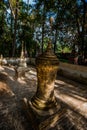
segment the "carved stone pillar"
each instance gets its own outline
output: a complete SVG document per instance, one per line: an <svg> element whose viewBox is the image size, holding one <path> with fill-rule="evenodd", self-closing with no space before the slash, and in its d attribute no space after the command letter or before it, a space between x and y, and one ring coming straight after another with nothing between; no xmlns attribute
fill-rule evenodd
<svg viewBox="0 0 87 130"><path fill-rule="evenodd" d="M37 56L36 62L37 76L38 82L37 89L36 93L31 100L31 103L34 108L41 114L41 113L44 114L48 114L46 115L50 114L50 115L54 113L55 112L61 107L59 106L61 105L57 104L54 94L54 85L57 72L58 68L59 62L57 58L54 54L52 50L52 45L50 41L49 40L48 46L46 52L41 55L38 58Z"/></svg>
<svg viewBox="0 0 87 130"><path fill-rule="evenodd" d="M47 49L43 54L36 58L36 62L37 76L37 90L35 94L31 99L29 102L26 98L24 98L23 103L25 111L26 114L28 118L32 123L33 130L48 130L54 128L58 121L63 115L63 111L62 111L60 103L58 103L55 97L54 92L54 88L55 80L58 68L59 62L57 58L54 54L52 50L52 45L50 41L49 42L47 48Z"/></svg>
<svg viewBox="0 0 87 130"><path fill-rule="evenodd" d="M22 48L21 53L19 66L22 67L27 67L27 65L25 55L25 51L23 43L22 44Z"/></svg>

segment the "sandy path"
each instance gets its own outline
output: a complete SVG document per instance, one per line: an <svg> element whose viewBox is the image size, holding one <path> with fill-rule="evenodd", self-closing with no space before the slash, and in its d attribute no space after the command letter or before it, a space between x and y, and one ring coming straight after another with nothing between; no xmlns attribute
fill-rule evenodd
<svg viewBox="0 0 87 130"><path fill-rule="evenodd" d="M36 78L36 73L34 68L30 67L30 71L27 73L25 78L16 80L15 77L15 73L13 68L5 67L4 68L0 68L1 74L2 72L4 76L1 79L1 83L3 83L8 86L7 87L4 91L6 92L2 94L4 95L0 95L0 130L34 130L31 127L30 122L28 122L23 112L22 107L22 100L25 96L28 100L29 99L32 97L36 90L36 83L37 85ZM62 120L60 122L56 128L53 130L87 130L87 123L86 125L87 120L83 117L69 108L70 107L66 106L67 108L67 112L65 118ZM61 91L62 87L64 87L63 85L59 85L61 84L59 83L64 83L66 87L68 85L66 84L70 85L70 83L65 84L67 83L65 81L63 82L62 79L56 81L56 89L57 95L59 92L61 97L61 92L67 91L67 87ZM57 97L60 99L62 98ZM78 92L78 89L77 90Z"/></svg>

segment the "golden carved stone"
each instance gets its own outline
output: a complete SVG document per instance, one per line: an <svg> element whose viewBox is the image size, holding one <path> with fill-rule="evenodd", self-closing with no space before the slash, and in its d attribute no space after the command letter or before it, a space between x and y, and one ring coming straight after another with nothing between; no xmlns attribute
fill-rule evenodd
<svg viewBox="0 0 87 130"><path fill-rule="evenodd" d="M56 99L54 95L54 85L57 72L58 68L59 62L55 54L53 53L51 41L49 41L47 48L47 50L42 54L38 57L37 57L36 61L37 77L38 80L37 91L33 98L31 100L32 105L37 109L42 111L42 113L52 114L61 107L57 104Z"/></svg>
<svg viewBox="0 0 87 130"><path fill-rule="evenodd" d="M42 54L38 57L36 59L37 78L37 90L33 97L32 97L30 101L28 101L25 97L23 100L25 112L27 113L26 115L30 120L32 124L33 130L49 130L50 128L54 128L57 124L58 120L63 116L65 112L61 107L60 103L58 103L55 97L54 92L54 86L57 72L59 63L59 61L56 56L53 52L52 49L52 45L50 41L49 42L47 48L47 50Z"/></svg>

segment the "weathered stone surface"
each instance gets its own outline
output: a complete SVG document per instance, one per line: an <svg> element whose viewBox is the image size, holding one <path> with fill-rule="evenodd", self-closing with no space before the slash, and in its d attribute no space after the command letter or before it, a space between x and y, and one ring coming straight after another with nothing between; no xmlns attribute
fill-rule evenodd
<svg viewBox="0 0 87 130"><path fill-rule="evenodd" d="M52 45L50 41L48 44L48 46L46 52L45 52L41 55L38 57L37 57L36 61L37 77L38 81L37 90L35 94L31 100L32 106L36 108L34 109L38 109L35 111L39 111L37 112L40 113L44 115L48 114L50 115L56 112L56 110L60 109L60 105L58 104L57 104L54 94L54 84L56 76L57 70L58 70L58 66L59 62L57 58L54 54L52 50Z"/></svg>
<svg viewBox="0 0 87 130"><path fill-rule="evenodd" d="M27 114L28 118L32 119L31 120L32 125L34 130L48 130L55 127L58 121L63 115L63 110L61 109L61 105L57 101L54 94L54 85L58 68L59 62L57 58L54 54L52 50L52 45L50 41L48 44L48 46L46 52L41 55L40 56L36 58L36 62L37 76L37 90L35 94L31 99L31 101L27 101L27 99L25 99L23 100L25 111ZM38 122L37 124L35 123Z"/></svg>
<svg viewBox="0 0 87 130"><path fill-rule="evenodd" d="M49 129L54 130L55 126L58 125L58 121L63 118L64 115L66 111L67 110L63 109L63 108L55 112L57 113L53 114L49 115L51 116L45 115L41 115L38 111L37 113L36 109L34 109L30 101L28 101L25 97L23 100L23 105L24 111L29 121L29 123L30 121L33 129L34 130L51 130Z"/></svg>
<svg viewBox="0 0 87 130"><path fill-rule="evenodd" d="M25 77L25 73L29 71L30 69L26 67L22 67L18 66L20 67L14 67L15 73L15 77L16 79L20 78Z"/></svg>

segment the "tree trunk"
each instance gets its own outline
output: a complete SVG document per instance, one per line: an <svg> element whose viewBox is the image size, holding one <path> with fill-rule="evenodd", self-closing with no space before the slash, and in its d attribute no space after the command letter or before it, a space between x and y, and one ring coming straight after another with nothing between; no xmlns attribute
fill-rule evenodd
<svg viewBox="0 0 87 130"><path fill-rule="evenodd" d="M42 48L42 52L43 54L43 50L44 38L44 21L42 24L42 45L41 50Z"/></svg>
<svg viewBox="0 0 87 130"><path fill-rule="evenodd" d="M44 31L45 19L45 1L44 3L43 11L42 22L42 45L41 50L42 48L42 54L43 52L44 40Z"/></svg>
<svg viewBox="0 0 87 130"><path fill-rule="evenodd" d="M59 13L57 12L56 24L55 29L56 33L55 31L55 36L54 49L54 53L56 53L56 46L58 34L58 29L57 25L59 18L58 20ZM59 12L59 7L58 10Z"/></svg>
<svg viewBox="0 0 87 130"><path fill-rule="evenodd" d="M83 6L84 6L83 18L82 31L82 43L81 48L83 58L84 56L84 37L85 33L84 32L85 20L86 7L85 4L86 4L85 1Z"/></svg>
<svg viewBox="0 0 87 130"><path fill-rule="evenodd" d="M12 38L13 38L13 20L12 9L11 11L11 23L10 27L11 25L11 30L10 30ZM12 49L13 51L12 47L13 43L11 41L11 46L9 52L9 57L12 57Z"/></svg>
<svg viewBox="0 0 87 130"><path fill-rule="evenodd" d="M58 34L58 31L56 27L55 37L54 48L54 53L56 53L56 46Z"/></svg>
<svg viewBox="0 0 87 130"><path fill-rule="evenodd" d="M13 43L12 48L13 46L12 57L16 56L15 55L16 43L16 39L17 27L17 19L18 13L17 12L18 4L18 0L16 0L16 6L15 13L14 26L14 32Z"/></svg>

